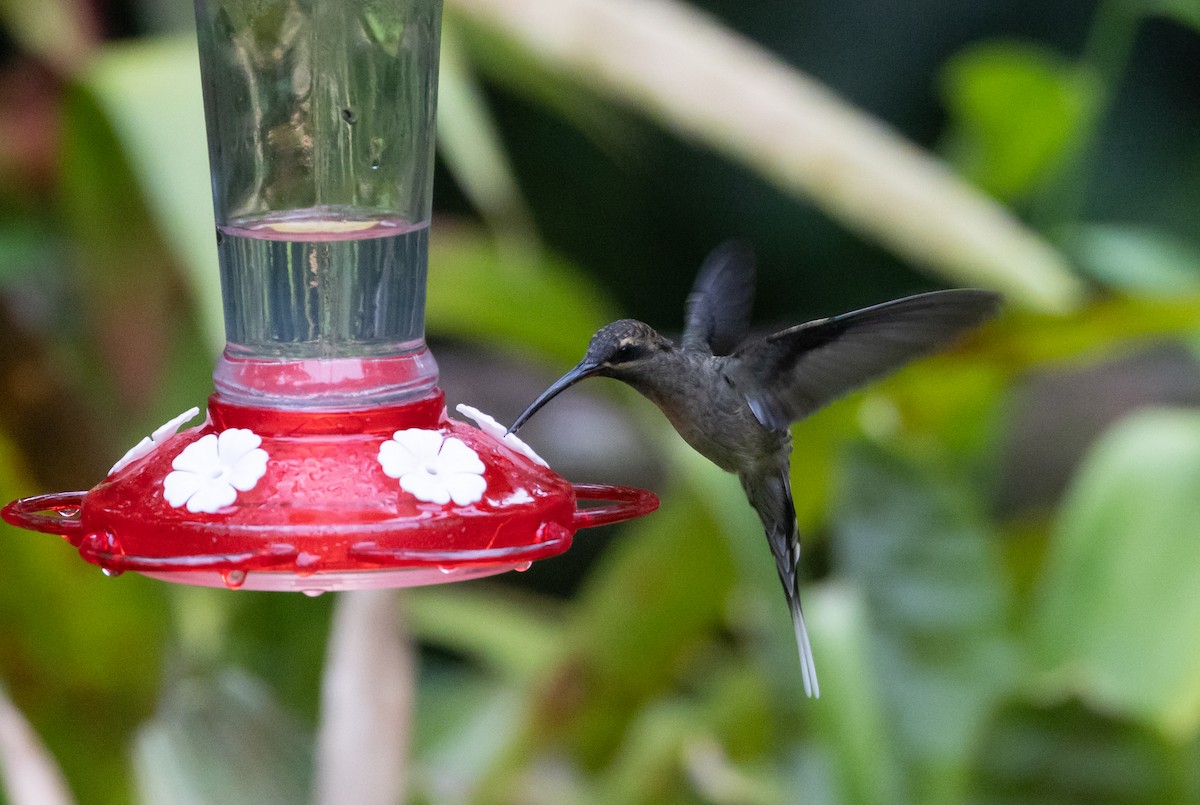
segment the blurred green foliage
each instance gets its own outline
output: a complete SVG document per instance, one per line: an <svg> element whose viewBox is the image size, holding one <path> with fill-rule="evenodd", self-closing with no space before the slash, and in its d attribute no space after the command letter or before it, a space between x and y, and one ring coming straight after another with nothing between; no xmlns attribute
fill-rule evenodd
<svg viewBox="0 0 1200 805"><path fill-rule="evenodd" d="M1200 18L1190 2L1104 1L1089 20L1057 2L1016 26L1004 15L971 21L944 2L936 65L905 51L919 72L907 97L940 97L944 106L916 123L872 93L900 74L884 65L841 87L844 63L872 64L854 40L821 49L801 23L897 18L885 0L808 4L796 21L740 4L702 3L732 26L759 34L792 59L940 153L960 175L1025 219L1069 258L1091 295L1062 316L1015 308L966 342L797 425L793 480L806 541L807 606L824 697L804 700L789 625L760 530L735 481L692 454L636 400L630 406L666 469L657 514L613 531L572 597L550 597L519 578L407 592L410 626L422 650L408 786L412 803L1200 802L1200 420L1194 410L1136 410L1159 399L1117 374L1087 422L1088 452L1061 462L1056 438L1025 446L1015 400L1035 377L1127 357L1166 339L1194 344L1200 321L1200 251L1177 222L1200 215L1194 168L1200 149L1173 153L1193 115ZM194 48L188 37L157 35L118 13L101 19L90 4L58 0L43 19L34 0L8 0L0 15L0 331L8 341L0 362L0 498L7 500L62 484L86 489L129 444L208 393L221 322ZM589 77L556 73L508 37L490 40L466 1L449 5L453 63L443 76L445 146L429 272L428 332L434 340L502 350L551 374L575 361L594 327L624 312L676 326L697 257L737 229L763 246L760 321L826 314L930 282L814 214L811 203L770 188L770 167L741 154L759 175L665 136L642 98L575 92ZM298 802L309 793L331 598L176 588L130 575L113 581L47 538L2 527L0 681L55 757L79 802ZM999 501L1005 476L1044 477L1062 463L1067 493L1053 507ZM910 8L903 23L928 39L938 27ZM105 23L140 36L123 42L101 36Z"/></svg>
<svg viewBox="0 0 1200 805"><path fill-rule="evenodd" d="M948 110L958 123L946 150L965 176L998 198L1011 202L1032 191L1039 182L1049 181L1076 134L1093 95L1086 75L1080 75L1069 60L1057 53L1023 43L997 43L989 42L960 53L944 68L944 94Z"/></svg>

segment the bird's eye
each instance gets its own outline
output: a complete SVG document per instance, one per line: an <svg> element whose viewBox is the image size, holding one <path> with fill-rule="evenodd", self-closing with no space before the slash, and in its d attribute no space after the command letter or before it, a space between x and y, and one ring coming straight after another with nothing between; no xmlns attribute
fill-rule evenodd
<svg viewBox="0 0 1200 805"><path fill-rule="evenodd" d="M637 351L635 346L627 343L620 346L613 355L613 363L623 363L632 360L636 355Z"/></svg>

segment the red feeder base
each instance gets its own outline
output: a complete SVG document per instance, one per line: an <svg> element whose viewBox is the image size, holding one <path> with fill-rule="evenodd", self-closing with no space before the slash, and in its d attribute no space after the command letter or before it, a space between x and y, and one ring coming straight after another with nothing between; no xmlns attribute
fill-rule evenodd
<svg viewBox="0 0 1200 805"><path fill-rule="evenodd" d="M213 395L205 424L166 438L88 492L60 493L17 500L3 509L2 517L12 525L62 536L78 548L82 557L113 575L129 570L166 581L235 588L308 592L424 585L475 578L528 567L532 561L565 552L576 530L625 520L652 512L659 504L654 494L628 487L573 485L491 434L448 418L440 390L430 398L406 405L358 411L300 412L228 405ZM412 458L398 441L409 428L424 432L415 439L466 457L467 477L449 478L446 465ZM405 461L386 466L380 447L390 441ZM580 501L608 501L600 505L580 509ZM182 501L190 490L205 490Z"/></svg>

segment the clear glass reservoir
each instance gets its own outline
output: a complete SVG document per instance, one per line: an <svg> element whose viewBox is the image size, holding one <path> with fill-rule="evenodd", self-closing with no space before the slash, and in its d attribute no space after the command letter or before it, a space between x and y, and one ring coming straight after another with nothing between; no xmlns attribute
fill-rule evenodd
<svg viewBox="0 0 1200 805"><path fill-rule="evenodd" d="M437 366L424 346L424 316L441 0L196 0L196 6L227 342L214 376L218 391L229 403L302 408L341 408L395 403L424 396L437 384Z"/></svg>

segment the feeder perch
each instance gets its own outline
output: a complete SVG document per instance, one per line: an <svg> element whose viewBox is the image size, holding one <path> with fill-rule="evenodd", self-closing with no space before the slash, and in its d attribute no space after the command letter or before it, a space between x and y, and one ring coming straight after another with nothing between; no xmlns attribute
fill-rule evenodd
<svg viewBox="0 0 1200 805"><path fill-rule="evenodd" d="M2 516L13 525L62 536L111 576L129 570L166 581L235 588L308 592L433 584L526 569L532 561L565 552L576 530L642 516L658 507L651 492L622 487L569 484L491 417L465 405L457 409L475 425L449 418L434 359L424 343L424 310L441 1L428 0L195 0L227 340L202 424L185 429L201 412L186 411L135 445L91 491L43 495L10 502Z"/></svg>

